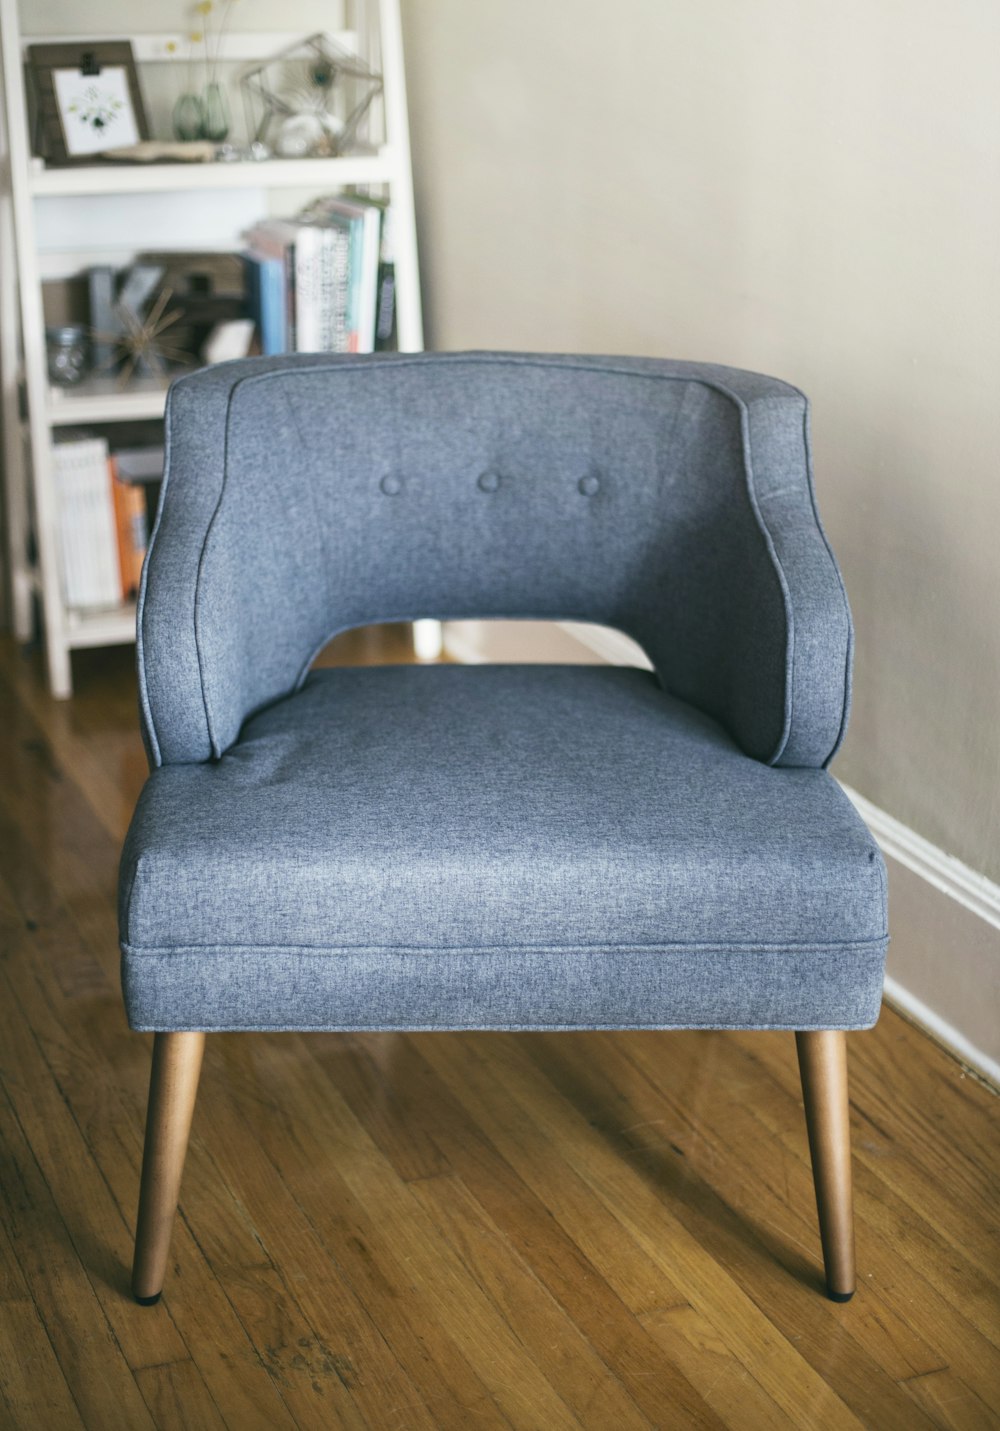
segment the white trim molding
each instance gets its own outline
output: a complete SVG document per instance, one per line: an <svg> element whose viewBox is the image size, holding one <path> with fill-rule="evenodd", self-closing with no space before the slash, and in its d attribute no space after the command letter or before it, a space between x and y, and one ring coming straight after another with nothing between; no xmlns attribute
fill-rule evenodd
<svg viewBox="0 0 1000 1431"><path fill-rule="evenodd" d="M918 1024L978 1074L1000 1089L1000 886L949 855L850 788L842 786L886 855L890 887L890 930L892 937L885 988L886 1000Z"/></svg>
<svg viewBox="0 0 1000 1431"><path fill-rule="evenodd" d="M970 1068L1000 1091L1000 1062L973 1044L962 1032L914 995L896 979L887 974L884 985L885 1001L906 1015L941 1044L962 1063Z"/></svg>
<svg viewBox="0 0 1000 1431"><path fill-rule="evenodd" d="M576 622L559 622L561 629L611 664L652 669L652 665L642 648L623 633L608 627Z"/></svg>
<svg viewBox="0 0 1000 1431"><path fill-rule="evenodd" d="M1000 930L1000 886L943 851L866 799L850 787L841 785L872 832L883 852L958 902L971 912Z"/></svg>

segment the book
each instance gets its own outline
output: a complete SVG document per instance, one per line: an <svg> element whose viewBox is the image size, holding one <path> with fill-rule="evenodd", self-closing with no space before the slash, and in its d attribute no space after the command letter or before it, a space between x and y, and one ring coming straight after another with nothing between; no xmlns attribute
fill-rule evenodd
<svg viewBox="0 0 1000 1431"><path fill-rule="evenodd" d="M378 283L383 206L376 201L331 196L318 201L307 210L308 221L346 234L349 247L348 301L347 316L347 352L367 353L374 352L378 293Z"/></svg>
<svg viewBox="0 0 1000 1431"><path fill-rule="evenodd" d="M249 254L255 258L278 265L283 321L280 325L282 352L295 351L295 268L294 249L297 227L292 221L268 219L258 222L244 236Z"/></svg>
<svg viewBox="0 0 1000 1431"><path fill-rule="evenodd" d="M331 254L332 272L330 295L330 306L325 327L328 351L345 354L350 351L350 270L351 250L349 234L344 230L329 229L325 236L327 247Z"/></svg>
<svg viewBox="0 0 1000 1431"><path fill-rule="evenodd" d="M118 605L121 599L121 579L113 491L109 477L107 440L100 438L81 438L56 443L53 447L53 479L58 500L60 545L65 602L69 608L87 609Z"/></svg>
<svg viewBox="0 0 1000 1431"><path fill-rule="evenodd" d="M322 234L314 225L298 224L293 246L295 299L294 303L295 325L295 352L314 352L323 350L323 319L321 309L321 273L324 243Z"/></svg>
<svg viewBox="0 0 1000 1431"><path fill-rule="evenodd" d="M137 595L148 542L146 495L143 486L122 478L116 456L112 454L108 461L115 516L120 578L120 595L122 600L133 599Z"/></svg>
<svg viewBox="0 0 1000 1431"><path fill-rule="evenodd" d="M296 220L264 219L246 231L244 259L251 312L260 334L264 354L291 351L320 351L369 353L391 344L394 332L394 271L388 206L383 201L364 198L329 196L313 202Z"/></svg>
<svg viewBox="0 0 1000 1431"><path fill-rule="evenodd" d="M165 452L163 445L145 444L140 446L116 448L113 454L117 473L120 480L131 485L141 491L145 514L145 528L147 535L151 532L155 519L164 471Z"/></svg>
<svg viewBox="0 0 1000 1431"><path fill-rule="evenodd" d="M249 310L259 332L262 355L269 356L284 353L287 349L287 322L284 263L281 259L263 257L248 251L242 254L246 277Z"/></svg>
<svg viewBox="0 0 1000 1431"><path fill-rule="evenodd" d="M118 475L123 482L147 484L162 481L164 462L164 449L162 445L149 445L115 449L114 458Z"/></svg>
<svg viewBox="0 0 1000 1431"><path fill-rule="evenodd" d="M379 281L375 341L375 351L393 350L396 346L395 275L394 263L390 261L381 261L379 268Z"/></svg>
<svg viewBox="0 0 1000 1431"><path fill-rule="evenodd" d="M378 291L375 333L375 351L394 350L397 345L396 318L396 289L393 211L389 204L385 204L382 210L382 222L378 274Z"/></svg>
<svg viewBox="0 0 1000 1431"><path fill-rule="evenodd" d="M248 253L257 258L282 262L284 276L286 320L283 351L313 352L323 350L321 303L323 252L323 236L315 225L298 221L267 219L255 224L245 236Z"/></svg>

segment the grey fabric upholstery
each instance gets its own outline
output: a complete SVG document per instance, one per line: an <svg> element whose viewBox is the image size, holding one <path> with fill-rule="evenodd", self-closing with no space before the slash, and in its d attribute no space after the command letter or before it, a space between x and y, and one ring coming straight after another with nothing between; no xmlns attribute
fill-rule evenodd
<svg viewBox="0 0 1000 1431"><path fill-rule="evenodd" d="M426 616L572 618L619 627L646 649L665 688L718 718L748 754L773 764L819 766L828 761L841 739L848 706L851 623L840 578L814 511L804 397L782 382L730 369L650 360L450 354L393 357L248 360L197 373L174 384L168 404L166 490L140 599L139 662L146 735L155 764L217 757L236 740L245 716L298 687L316 651L338 630L372 621Z"/></svg>
<svg viewBox="0 0 1000 1431"><path fill-rule="evenodd" d="M137 1027L480 1028L680 1026L789 1027L868 1026L877 1016L885 943L883 870L877 847L835 782L821 769L774 770L742 754L716 722L662 692L648 672L598 667L509 666L333 670L310 675L302 691L251 719L237 744L218 762L166 766L154 772L141 799L123 861L121 925L129 1016Z"/></svg>
<svg viewBox="0 0 1000 1431"><path fill-rule="evenodd" d="M886 940L884 865L868 832L825 769L847 719L851 633L844 591L812 504L804 398L784 383L732 370L644 360L460 354L356 359L301 357L227 364L178 381L168 401L168 472L139 604L139 683L151 770L122 857L120 918L125 1004L133 1027L156 1030L277 1028L868 1027L878 1015ZM369 621L429 616L549 616L606 622L633 635L653 658L657 674L592 667L397 668L309 673L312 655L334 631Z"/></svg>

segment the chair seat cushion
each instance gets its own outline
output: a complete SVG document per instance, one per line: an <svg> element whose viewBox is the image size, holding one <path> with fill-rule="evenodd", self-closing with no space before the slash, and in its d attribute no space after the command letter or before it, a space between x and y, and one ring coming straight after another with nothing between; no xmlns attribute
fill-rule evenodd
<svg viewBox="0 0 1000 1431"><path fill-rule="evenodd" d="M311 674L300 691L249 719L236 744L216 763L162 766L149 777L123 854L120 915L125 1000L132 1027L144 1029L361 1029L630 1027L859 1028L877 1019L886 943L885 876L879 849L837 784L821 769L770 768L744 755L714 721L664 693L650 673L609 667L439 666L325 670Z"/></svg>

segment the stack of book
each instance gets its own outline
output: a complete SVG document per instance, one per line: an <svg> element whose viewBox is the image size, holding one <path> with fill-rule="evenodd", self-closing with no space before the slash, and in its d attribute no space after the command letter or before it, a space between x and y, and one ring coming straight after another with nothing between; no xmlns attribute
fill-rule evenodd
<svg viewBox="0 0 1000 1431"><path fill-rule="evenodd" d="M369 353L392 344L394 333L394 274L389 207L372 199L330 197L317 201L296 220L261 220L245 236L247 247L244 255L251 312L259 329L262 352L266 355L293 352Z"/></svg>
<svg viewBox="0 0 1000 1431"><path fill-rule="evenodd" d="M124 449L111 453L105 437L80 437L56 443L53 448L53 469L59 509L59 534L65 602L68 607L79 610L115 607L136 596L148 541L148 517L147 484L161 478L164 451L157 447Z"/></svg>

